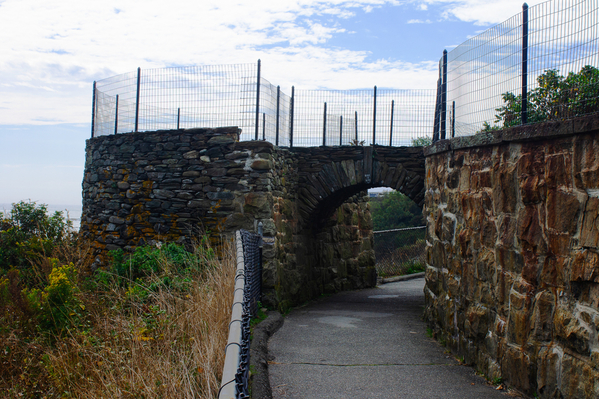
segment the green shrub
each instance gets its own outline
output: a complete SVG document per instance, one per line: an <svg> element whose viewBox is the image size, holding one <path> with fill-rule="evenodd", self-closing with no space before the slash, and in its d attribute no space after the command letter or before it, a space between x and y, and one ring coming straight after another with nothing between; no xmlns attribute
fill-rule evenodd
<svg viewBox="0 0 599 399"><path fill-rule="evenodd" d="M537 77L537 87L528 93L527 100L528 123L534 123L551 120L555 120L579 116L599 111L599 69L587 64L577 73L570 72L566 77L559 75L559 71L553 69L547 70L541 75ZM488 122L484 122L483 131L490 131L513 126L521 125L522 96L507 92L501 95L505 105L496 109L495 126L491 126Z"/></svg>
<svg viewBox="0 0 599 399"><path fill-rule="evenodd" d="M80 314L80 310L84 309L76 295L79 291L76 284L77 272L73 264L61 265L57 259L51 259L52 263L52 270L48 278L48 285L42 289L24 289L23 294L30 308L33 312L37 320L39 330L43 332L59 332L69 327L78 321Z"/></svg>
<svg viewBox="0 0 599 399"><path fill-rule="evenodd" d="M46 256L51 256L52 252L57 246L65 243L72 235L72 223L59 211L49 216L46 205L30 201L22 201L14 204L11 210L0 222L0 275L5 275L12 268L19 268L23 273L22 278L26 285L40 285L40 272L32 269L32 266ZM43 280L46 276L41 276Z"/></svg>
<svg viewBox="0 0 599 399"><path fill-rule="evenodd" d="M158 246L146 246L138 247L131 253L127 253L122 250L111 251L112 263L106 270L99 270L93 278L96 284L107 288L114 284L121 287L126 288L126 298L131 302L136 303L147 302L152 294L164 289L183 291L188 291L195 275L204 271L210 261L214 259L214 252L205 245L199 246L195 254L188 251L181 245L169 243ZM207 240L202 242L207 245Z"/></svg>

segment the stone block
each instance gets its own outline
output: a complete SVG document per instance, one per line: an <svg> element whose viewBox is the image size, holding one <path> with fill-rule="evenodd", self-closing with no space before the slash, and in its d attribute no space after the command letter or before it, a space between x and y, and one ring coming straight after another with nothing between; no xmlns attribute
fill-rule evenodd
<svg viewBox="0 0 599 399"><path fill-rule="evenodd" d="M580 202L574 194L568 193L557 189L553 189L548 191L546 210L547 226L551 229L561 232L572 234L576 232L578 224L578 218L581 208Z"/></svg>
<svg viewBox="0 0 599 399"><path fill-rule="evenodd" d="M569 348L579 353L580 354L588 356L590 353L589 348L591 332L586 324L582 322L580 318L576 315L572 307L561 301L557 306L554 316L553 322L555 326L555 330L554 331L556 339L561 342L564 346Z"/></svg>
<svg viewBox="0 0 599 399"><path fill-rule="evenodd" d="M599 283L599 253L589 249L584 249L584 250L577 252L574 257L571 268L570 281L574 281L578 282L589 281Z"/></svg>
<svg viewBox="0 0 599 399"><path fill-rule="evenodd" d="M561 188L564 190L568 191L573 187L572 174L571 156L563 153L559 153L557 154L547 155L546 158L547 167L545 169L545 180L548 188L551 189Z"/></svg>
<svg viewBox="0 0 599 399"><path fill-rule="evenodd" d="M499 164L493 174L493 183L492 194L495 211L497 215L504 213L512 214L516 211L516 207L518 202L518 188L515 170L515 167L507 164Z"/></svg>
<svg viewBox="0 0 599 399"><path fill-rule="evenodd" d="M583 219L580 235L580 246L586 247L599 248L599 198L589 197L584 208Z"/></svg>
<svg viewBox="0 0 599 399"><path fill-rule="evenodd" d="M191 151L189 151L182 154L184 155L182 155L184 159L197 159L199 155L198 151L194 150Z"/></svg>
<svg viewBox="0 0 599 399"><path fill-rule="evenodd" d="M502 374L508 384L513 386L516 388L529 393L535 380L534 375L535 369L531 365L530 357L522 350L515 347L510 347L508 346L501 361Z"/></svg>
<svg viewBox="0 0 599 399"><path fill-rule="evenodd" d="M464 327L464 331L467 337L482 340L487 334L489 330L489 323L491 319L489 309L479 304L475 304L467 309Z"/></svg>
<svg viewBox="0 0 599 399"><path fill-rule="evenodd" d="M234 137L227 135L220 135L212 137L207 141L208 145L225 145L233 143L236 141Z"/></svg>
<svg viewBox="0 0 599 399"><path fill-rule="evenodd" d="M569 398L595 398L599 397L599 371L591 365L587 359L573 356L564 352L561 362L561 377L559 387L559 391L560 397Z"/></svg>
<svg viewBox="0 0 599 399"><path fill-rule="evenodd" d="M244 211L253 215L257 218L270 218L272 211L272 197L265 193L255 192L251 192L245 195Z"/></svg>
<svg viewBox="0 0 599 399"><path fill-rule="evenodd" d="M154 189L153 192L155 198L160 199L167 199L175 197L175 192L169 190L161 189Z"/></svg>
<svg viewBox="0 0 599 399"><path fill-rule="evenodd" d="M250 166L253 170L264 171L268 170L272 170L273 166L272 162L270 160L262 159L257 159L252 162Z"/></svg>
<svg viewBox="0 0 599 399"><path fill-rule="evenodd" d="M544 239L543 232L539 210L536 206L526 206L519 211L517 223L517 238L521 241L524 250L527 248L537 254L543 253L546 251L547 245Z"/></svg>
<svg viewBox="0 0 599 399"><path fill-rule="evenodd" d="M535 341L543 341L550 342L553 338L553 313L555 306L555 297L551 291L546 290L537 294L534 301L531 319L531 338Z"/></svg>

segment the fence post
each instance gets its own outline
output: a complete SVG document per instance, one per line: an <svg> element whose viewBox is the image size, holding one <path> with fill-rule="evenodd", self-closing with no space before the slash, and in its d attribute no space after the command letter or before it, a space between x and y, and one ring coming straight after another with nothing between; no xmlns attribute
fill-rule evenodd
<svg viewBox="0 0 599 399"><path fill-rule="evenodd" d="M256 97L256 101L255 122L255 140L258 140L259 124L259 109L260 91L261 69L261 61L259 58L257 65L257 76Z"/></svg>
<svg viewBox="0 0 599 399"><path fill-rule="evenodd" d="M96 105L96 81L94 81L93 83L93 87L92 106L92 111L91 130L91 138L95 137L94 136L95 123Z"/></svg>
<svg viewBox="0 0 599 399"><path fill-rule="evenodd" d="M376 145L376 121L377 101L377 86L374 86L374 95L373 114L373 136L372 145Z"/></svg>
<svg viewBox="0 0 599 399"><path fill-rule="evenodd" d="M355 112L355 140L357 146L358 142L358 114L356 110Z"/></svg>
<svg viewBox="0 0 599 399"><path fill-rule="evenodd" d="M389 146L392 146L393 125L394 109L394 100L392 100L391 106L391 110L390 127L390 131Z"/></svg>
<svg viewBox="0 0 599 399"><path fill-rule="evenodd" d="M177 130L181 129L180 128L180 108L178 108L177 119Z"/></svg>
<svg viewBox="0 0 599 399"><path fill-rule="evenodd" d="M447 50L444 50L443 54L442 87L441 117L440 121L441 129L441 139L446 139L446 119L447 103L446 105L447 99Z"/></svg>
<svg viewBox="0 0 599 399"><path fill-rule="evenodd" d="M522 37L522 89L521 112L521 123L526 125L527 121L527 70L528 48L528 7L527 3L523 3L523 14Z"/></svg>
<svg viewBox="0 0 599 399"><path fill-rule="evenodd" d="M115 119L114 134L116 135L118 131L118 108L119 100L119 96L117 93L116 97L115 112Z"/></svg>
<svg viewBox="0 0 599 399"><path fill-rule="evenodd" d="M135 122L135 132L138 132L139 114L140 93L140 83L141 71L140 67L138 67L137 76L137 84L136 101Z"/></svg>
<svg viewBox="0 0 599 399"><path fill-rule="evenodd" d="M340 119L340 138L339 145L342 146L342 142L343 126L343 117L341 114Z"/></svg>
<svg viewBox="0 0 599 399"><path fill-rule="evenodd" d="M293 139L294 119L294 86L292 86L291 96L290 103L290 148L293 147Z"/></svg>
<svg viewBox="0 0 599 399"><path fill-rule="evenodd" d="M326 132L327 114L327 104L325 101L324 105L323 124L323 139L322 146L326 146Z"/></svg>
<svg viewBox="0 0 599 399"><path fill-rule="evenodd" d="M439 69L439 77L437 83L437 87L434 117L433 137L432 141L433 143L439 140L440 124L441 97L441 93L442 71L442 66L440 62Z"/></svg>
<svg viewBox="0 0 599 399"><path fill-rule="evenodd" d="M276 134L275 145L278 146L279 144L279 123L280 117L279 119L280 105L280 86L277 86L277 96L276 115Z"/></svg>
<svg viewBox="0 0 599 399"><path fill-rule="evenodd" d="M262 127L263 127L262 132L263 134L262 133L262 137L263 135L262 140L265 141L265 113L263 113L263 118Z"/></svg>
<svg viewBox="0 0 599 399"><path fill-rule="evenodd" d="M263 258L263 242L264 244L263 235L264 237L263 228L263 223L259 221L258 226L258 233L260 237L258 245L259 253L259 258L258 265L257 276L254 276L258 283L258 298L255 298L256 302L262 300L262 280Z"/></svg>

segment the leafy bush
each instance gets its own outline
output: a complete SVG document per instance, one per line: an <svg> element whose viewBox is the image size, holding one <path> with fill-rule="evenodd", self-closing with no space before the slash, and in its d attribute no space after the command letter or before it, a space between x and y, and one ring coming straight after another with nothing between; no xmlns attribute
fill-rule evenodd
<svg viewBox="0 0 599 399"><path fill-rule="evenodd" d="M559 75L559 71L553 69L547 70L537 78L538 87L528 93L527 102L528 123L533 123L575 117L599 111L599 69L592 66L587 65L578 73L570 72L566 77ZM505 105L496 109L495 126L491 126L488 122L484 122L483 131L490 131L522 124L521 114L522 108L522 96L507 92L501 95Z"/></svg>
<svg viewBox="0 0 599 399"><path fill-rule="evenodd" d="M76 282L77 272L73 264L64 265L60 265L57 259L52 259L53 267L48 279L48 285L42 290L36 288L31 290L24 288L23 294L27 301L30 308L37 319L38 323L37 327L43 332L59 332L75 323L80 315L79 310L84 309L76 295L79 291Z"/></svg>
<svg viewBox="0 0 599 399"><path fill-rule="evenodd" d="M0 222L0 275L4 275L12 268L17 268L26 273L23 277L28 283L33 283L32 279L37 277L31 267L35 263L40 261L44 256L50 256L55 248L71 239L72 231L72 223L59 211L49 216L46 205L30 201L22 201L14 204L11 210Z"/></svg>

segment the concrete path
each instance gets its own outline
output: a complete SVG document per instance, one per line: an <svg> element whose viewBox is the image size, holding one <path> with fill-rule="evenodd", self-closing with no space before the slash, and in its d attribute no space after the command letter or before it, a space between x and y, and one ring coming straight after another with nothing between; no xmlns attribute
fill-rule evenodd
<svg viewBox="0 0 599 399"><path fill-rule="evenodd" d="M408 398L412 399L457 398L461 399L500 398L506 399L508 395L487 384L483 378L476 376L472 368L461 365L435 341L426 336L426 325L421 319L424 302L423 294L424 278L391 283L372 289L341 293L318 301L308 306L294 310L286 317L283 325L272 337L269 343L269 353L272 359L269 363L270 381L274 398L313 399Z"/></svg>

